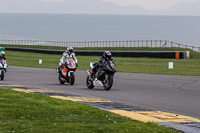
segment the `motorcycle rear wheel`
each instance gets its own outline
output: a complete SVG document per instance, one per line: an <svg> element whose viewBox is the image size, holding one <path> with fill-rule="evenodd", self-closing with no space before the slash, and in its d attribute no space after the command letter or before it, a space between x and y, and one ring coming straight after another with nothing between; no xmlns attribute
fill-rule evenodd
<svg viewBox="0 0 200 133"><path fill-rule="evenodd" d="M88 77L90 76L87 76L86 81L86 86L90 89L94 88L93 81Z"/></svg>
<svg viewBox="0 0 200 133"><path fill-rule="evenodd" d="M113 75L109 75L108 78L108 79L107 83L104 83L104 89L106 90L110 90L113 84Z"/></svg>
<svg viewBox="0 0 200 133"><path fill-rule="evenodd" d="M64 84L64 81L61 80L60 74L59 73L58 78L60 84Z"/></svg>

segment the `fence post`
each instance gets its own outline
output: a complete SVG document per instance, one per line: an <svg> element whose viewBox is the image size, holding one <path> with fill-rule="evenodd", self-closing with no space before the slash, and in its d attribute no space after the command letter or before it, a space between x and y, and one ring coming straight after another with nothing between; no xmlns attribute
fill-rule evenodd
<svg viewBox="0 0 200 133"><path fill-rule="evenodd" d="M134 48L135 46L136 41L134 39Z"/></svg>
<svg viewBox="0 0 200 133"><path fill-rule="evenodd" d="M162 40L160 40L160 48L161 46Z"/></svg>
<svg viewBox="0 0 200 133"><path fill-rule="evenodd" d="M65 42L67 43L62 46L65 47L70 46L70 42L68 41L69 42ZM58 41L57 43L59 44Z"/></svg>
<svg viewBox="0 0 200 133"><path fill-rule="evenodd" d="M146 47L148 47L148 41L146 39Z"/></svg>
<svg viewBox="0 0 200 133"><path fill-rule="evenodd" d="M167 40L165 40L165 45L166 43L165 47L167 47Z"/></svg>
<svg viewBox="0 0 200 133"><path fill-rule="evenodd" d="M189 46L185 45L185 49L186 48Z"/></svg>
<svg viewBox="0 0 200 133"><path fill-rule="evenodd" d="M132 47L132 41L131 39L129 46L130 47Z"/></svg>

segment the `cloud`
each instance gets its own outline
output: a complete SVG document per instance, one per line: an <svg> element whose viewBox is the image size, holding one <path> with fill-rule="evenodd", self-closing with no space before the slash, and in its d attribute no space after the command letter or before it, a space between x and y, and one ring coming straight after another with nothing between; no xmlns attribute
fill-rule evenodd
<svg viewBox="0 0 200 133"><path fill-rule="evenodd" d="M187 15L200 16L200 0L0 0L0 12L19 12L46 13L62 13L85 14L133 14L142 15L140 14L147 15Z"/></svg>
<svg viewBox="0 0 200 133"><path fill-rule="evenodd" d="M41 0L41 1L54 2L63 2L65 0Z"/></svg>
<svg viewBox="0 0 200 133"><path fill-rule="evenodd" d="M155 10L166 9L174 6L180 3L185 2L190 3L194 3L200 1L200 0L101 0L101 1L114 3L120 6L140 6L148 10Z"/></svg>

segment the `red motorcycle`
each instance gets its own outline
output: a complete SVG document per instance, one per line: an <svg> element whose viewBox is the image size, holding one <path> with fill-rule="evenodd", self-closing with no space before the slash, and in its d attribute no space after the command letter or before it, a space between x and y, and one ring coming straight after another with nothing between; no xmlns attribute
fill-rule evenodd
<svg viewBox="0 0 200 133"><path fill-rule="evenodd" d="M73 85L75 81L75 74L77 65L76 64L74 60L72 59L68 59L67 61L62 68L61 73L58 73L58 79L60 83L60 84L69 83L71 85Z"/></svg>

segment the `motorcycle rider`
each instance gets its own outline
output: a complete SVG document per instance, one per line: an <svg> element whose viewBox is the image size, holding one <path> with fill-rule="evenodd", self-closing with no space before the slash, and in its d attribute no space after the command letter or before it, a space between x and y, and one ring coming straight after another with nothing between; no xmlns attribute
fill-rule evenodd
<svg viewBox="0 0 200 133"><path fill-rule="evenodd" d="M6 60L5 53L6 52L2 51L0 53L0 61L1 59Z"/></svg>
<svg viewBox="0 0 200 133"><path fill-rule="evenodd" d="M60 60L59 67L57 69L58 73L62 72L61 71L61 69L67 60L67 59L71 58L75 61L77 68L78 66L78 61L76 57L74 52L73 51L73 47L72 46L68 46L67 51L64 52L61 59Z"/></svg>
<svg viewBox="0 0 200 133"><path fill-rule="evenodd" d="M0 59L1 63L3 59L6 63L8 67L8 62L6 60L5 53L6 52L2 51L0 53ZM6 68L5 71L7 71Z"/></svg>
<svg viewBox="0 0 200 133"><path fill-rule="evenodd" d="M111 56L111 52L109 51L105 51L103 54L103 56L101 56L99 62L95 63L91 72L90 78L92 78L94 74L95 74L97 69L103 65L106 60L110 60L113 61L113 58Z"/></svg>

